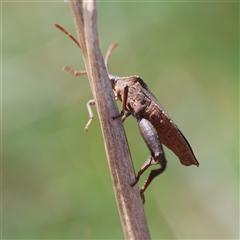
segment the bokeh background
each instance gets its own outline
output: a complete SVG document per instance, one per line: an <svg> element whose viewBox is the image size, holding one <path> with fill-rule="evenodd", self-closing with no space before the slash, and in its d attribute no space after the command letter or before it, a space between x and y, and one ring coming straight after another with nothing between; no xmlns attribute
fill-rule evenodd
<svg viewBox="0 0 240 240"><path fill-rule="evenodd" d="M200 164L199 168L182 166L176 156L165 148L165 152L168 160L168 170L154 180L146 192L145 210L152 239L239 239L239 161L238 157L239 137L238 119L239 107L239 2L137 2L98 2L98 18L100 45L104 55L110 44L117 41L119 45L110 58L110 73L120 76L137 75L142 77L187 138L191 145ZM88 119L86 103L92 96L86 76L76 78L60 70L64 64L76 69L85 69L79 48L66 36L53 26L53 22L57 22L76 36L70 9L67 3L59 2L5 2L1 4L2 26L2 201L2 239L120 239L124 238L115 200L100 127L97 115L87 134L83 129ZM136 172L149 155L149 151L141 137L135 119L130 118L124 123ZM140 180L139 186L142 185L149 171Z"/></svg>

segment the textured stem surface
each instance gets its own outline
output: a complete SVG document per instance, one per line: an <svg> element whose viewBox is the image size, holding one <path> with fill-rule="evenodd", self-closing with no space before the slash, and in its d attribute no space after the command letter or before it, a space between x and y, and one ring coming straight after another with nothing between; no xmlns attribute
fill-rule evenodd
<svg viewBox="0 0 240 240"><path fill-rule="evenodd" d="M142 202L139 192L138 185L132 188L130 184L135 181L135 174L126 137L121 119L112 120L111 117L116 116L119 114L109 79L108 74L99 46L97 26L97 18L96 1L76 1L69 0L73 17L85 64L91 88L95 101L103 135L106 152L107 156L117 203L125 237L127 239L142 239L146 240L151 238L150 237Z"/></svg>

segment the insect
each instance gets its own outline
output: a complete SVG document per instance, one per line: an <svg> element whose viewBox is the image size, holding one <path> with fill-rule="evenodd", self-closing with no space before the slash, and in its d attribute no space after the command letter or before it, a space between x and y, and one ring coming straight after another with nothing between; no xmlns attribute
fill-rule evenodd
<svg viewBox="0 0 240 240"><path fill-rule="evenodd" d="M144 163L138 173L134 182L130 184L133 187L139 180L141 175L152 165L160 165L160 168L151 170L149 175L140 191L143 202L145 202L144 192L154 178L163 172L166 168L167 163L162 144L163 144L173 152L179 159L182 165L188 166L193 165L199 166L199 164L190 145L180 130L163 108L154 95L149 89L145 82L138 76L135 75L126 77L122 77L114 76L109 74L109 77L116 100L120 100L122 103L120 114L111 118L114 119L121 118L123 122L130 115L136 118L140 132L145 142L149 149L151 154ZM85 128L87 130L93 119L93 114L90 106L95 104L94 100L90 100L87 104L89 115L89 120ZM112 44L106 54L105 63L108 70L108 60L113 50L118 44ZM86 74L86 71L75 71L68 67L64 67L63 69L76 76ZM55 23L54 25L66 34L80 47L80 45L74 37L64 29Z"/></svg>

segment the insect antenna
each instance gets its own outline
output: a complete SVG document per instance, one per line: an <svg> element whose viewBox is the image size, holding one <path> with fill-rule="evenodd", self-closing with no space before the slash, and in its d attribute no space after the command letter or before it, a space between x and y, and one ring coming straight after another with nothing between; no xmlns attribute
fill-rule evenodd
<svg viewBox="0 0 240 240"><path fill-rule="evenodd" d="M65 29L56 23L52 24L56 27L71 38L78 46L80 48L81 48L79 42L75 39L71 33L70 33Z"/></svg>
<svg viewBox="0 0 240 240"><path fill-rule="evenodd" d="M105 56L105 60L104 58L105 64L109 75L108 66L108 60L112 52L118 45L118 43L114 43L110 45Z"/></svg>
<svg viewBox="0 0 240 240"><path fill-rule="evenodd" d="M107 70L109 76L112 76L109 74L108 67L108 60L112 52L118 45L118 43L114 43L109 46L109 47L105 57L105 63ZM68 36L70 38L77 44L80 49L81 47L79 43L74 36L65 29L56 23L53 24L53 25ZM71 74L75 76L77 76L86 74L88 73L84 70L85 71L78 71L74 70L67 66L64 66L62 70L66 71Z"/></svg>
<svg viewBox="0 0 240 240"><path fill-rule="evenodd" d="M68 66L63 66L62 70L67 72L72 75L77 76L86 75L87 73L87 71L86 70L78 71L80 70L75 70L71 68Z"/></svg>
<svg viewBox="0 0 240 240"><path fill-rule="evenodd" d="M76 76L83 75L87 74L86 70L82 71L77 71L67 66L65 66L61 69L64 71L66 71L70 74ZM65 29L56 23L52 24L56 27L71 38L78 46L80 48L81 48L79 42L75 39L71 33L70 33Z"/></svg>

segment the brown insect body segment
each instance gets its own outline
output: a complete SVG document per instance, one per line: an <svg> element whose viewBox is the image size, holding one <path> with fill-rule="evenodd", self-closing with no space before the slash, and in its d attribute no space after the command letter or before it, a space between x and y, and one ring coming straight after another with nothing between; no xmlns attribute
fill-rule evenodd
<svg viewBox="0 0 240 240"><path fill-rule="evenodd" d="M129 89L128 92L128 96L126 108L125 110L131 113L135 117L141 116L143 118L148 120L154 127L159 135L160 141L178 156L181 163L186 166L193 165L199 166L199 164L195 157L191 147L184 136L173 121L160 104L155 97L149 90L147 86L140 77L136 76L132 76L128 77L118 78L115 84L114 90L116 91L119 100L122 101L121 97L122 93L122 89L127 85Z"/></svg>
<svg viewBox="0 0 240 240"><path fill-rule="evenodd" d="M158 134L162 143L172 151L173 151L180 161L184 166L194 165L198 166L199 164L194 154L190 145L175 123L173 121L160 104L155 97L149 90L144 88L143 91L146 97L150 103L149 107L146 110L146 114L143 116L147 119L152 123ZM149 97L149 91L151 95ZM154 99L153 101L152 96Z"/></svg>
<svg viewBox="0 0 240 240"><path fill-rule="evenodd" d="M159 164L161 168L152 170L149 176L141 189L140 193L144 202L144 192L153 179L164 171L166 167L166 161L162 146L163 144L173 151L183 165L187 166L192 165L198 166L199 164L189 144L184 136L170 117L165 111L154 95L150 91L147 86L141 78L137 76L122 77L115 77L110 75L110 79L116 98L122 102L122 107L121 114L113 119L120 117L125 120L126 116L132 115L137 119L140 131L151 153L151 155L143 165L137 175L136 181L130 185L134 186L138 181L142 173L151 165ZM125 110L127 113L123 114Z"/></svg>

